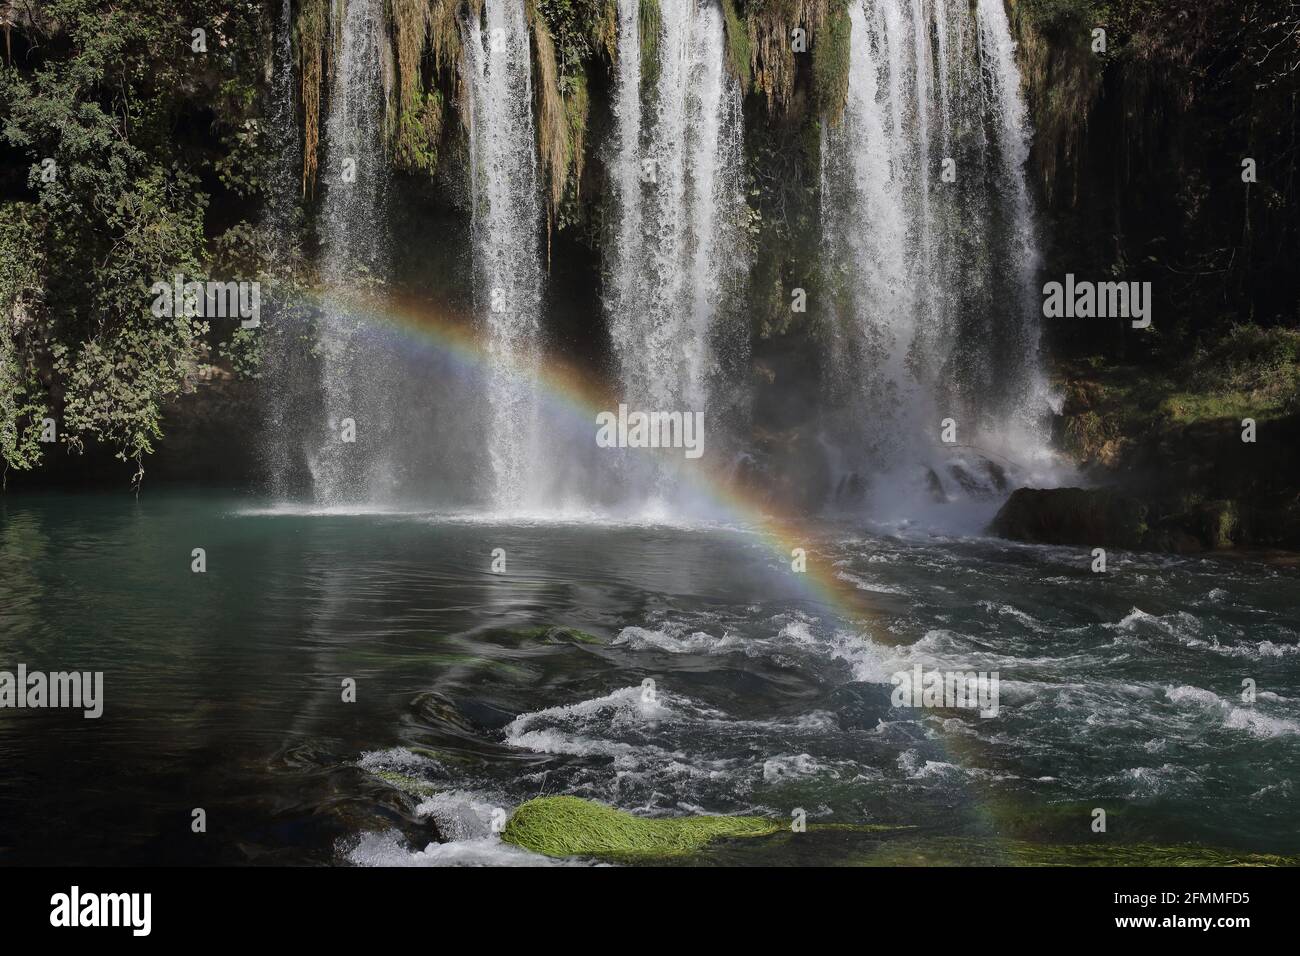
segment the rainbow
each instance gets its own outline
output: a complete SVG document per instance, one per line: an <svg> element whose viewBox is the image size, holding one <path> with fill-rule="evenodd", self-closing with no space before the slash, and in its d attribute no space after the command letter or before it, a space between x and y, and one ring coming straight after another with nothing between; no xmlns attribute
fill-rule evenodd
<svg viewBox="0 0 1300 956"><path fill-rule="evenodd" d="M773 500L702 461L677 463L681 480L716 512L745 531L756 536L789 568L797 548L806 552L806 572L789 571L814 603L827 605L848 625L873 632L873 638L888 640L888 632L879 626L880 614L865 601L862 591L836 575L835 570L818 550L819 531L812 520L778 510ZM363 320L362 334L401 341L408 351L434 352L469 372L501 371L502 357L491 355L472 319L411 299L389 296L379 298L291 289L289 299L296 305L346 307L350 314ZM534 367L505 369L531 379L550 406L596 429L596 414L617 407L619 400L611 385L590 369L580 368L556 356L547 356Z"/></svg>

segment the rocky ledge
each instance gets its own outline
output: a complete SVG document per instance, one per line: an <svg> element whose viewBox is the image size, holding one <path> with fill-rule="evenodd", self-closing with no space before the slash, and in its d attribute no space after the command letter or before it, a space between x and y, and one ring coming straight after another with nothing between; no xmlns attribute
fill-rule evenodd
<svg viewBox="0 0 1300 956"><path fill-rule="evenodd" d="M1119 548L1187 553L1245 547L1300 549L1300 501L1259 503L1225 499L1199 500L1183 498L1140 497L1116 488L1070 488L1048 489L1020 488L1013 493L996 515L989 530L1004 538L1033 543Z"/></svg>

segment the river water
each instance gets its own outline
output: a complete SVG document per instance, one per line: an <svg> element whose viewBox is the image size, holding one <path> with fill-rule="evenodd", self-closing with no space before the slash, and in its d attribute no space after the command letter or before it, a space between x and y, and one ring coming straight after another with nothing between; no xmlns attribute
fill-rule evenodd
<svg viewBox="0 0 1300 956"><path fill-rule="evenodd" d="M278 509L212 493L151 490L140 495L9 495L0 500L0 669L104 671L104 716L93 721L72 710L0 709L0 863L297 863L342 864L548 863L495 837L491 819L540 794L576 794L645 815L737 813L906 828L881 832L830 828L715 847L706 863L1020 863L1037 848L1193 844L1238 853L1300 854L1295 780L1300 769L1300 569L1274 561L1111 553L1106 574L1092 574L1087 551L838 525L816 529L815 571L856 592L875 612L865 626L748 527L526 520L425 512L349 513ZM891 707L891 674L922 668L999 673L999 715ZM420 783L416 797L391 784L393 772ZM193 548L205 549L206 573L192 572ZM206 832L193 832L194 809L206 811ZM1106 832L1093 832L1094 810L1106 810ZM355 702L344 702L343 681L356 681Z"/></svg>

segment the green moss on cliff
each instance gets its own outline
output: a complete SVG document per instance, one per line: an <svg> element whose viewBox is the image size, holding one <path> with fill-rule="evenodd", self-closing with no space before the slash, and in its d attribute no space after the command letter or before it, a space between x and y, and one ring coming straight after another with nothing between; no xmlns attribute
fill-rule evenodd
<svg viewBox="0 0 1300 956"><path fill-rule="evenodd" d="M319 162L322 94L325 86L328 57L327 43L329 16L328 0L304 0L297 5L293 42L297 63L300 88L299 92L303 121L302 196L310 196L314 191Z"/></svg>
<svg viewBox="0 0 1300 956"><path fill-rule="evenodd" d="M639 11L638 34L641 46L641 78L643 91L652 90L658 79L658 49L660 33L662 26L662 15L659 0L640 0Z"/></svg>
<svg viewBox="0 0 1300 956"><path fill-rule="evenodd" d="M724 17L727 45L727 62L729 68L740 84L742 94L747 93L752 83L751 61L752 57L752 43L746 23L738 12L735 0L720 0Z"/></svg>
<svg viewBox="0 0 1300 956"><path fill-rule="evenodd" d="M1221 337L1208 339L1184 360L1146 368L1125 364L1112 364L1098 356L1072 363L1065 369L1065 401L1062 424L1066 448L1083 463L1115 466L1126 449L1138 443L1155 441L1164 430L1224 422L1238 425L1246 417L1262 423L1300 413L1300 330L1237 325Z"/></svg>
<svg viewBox="0 0 1300 956"><path fill-rule="evenodd" d="M550 185L548 206L551 221L562 228L571 216L563 215L566 197L573 201L579 195L586 158L588 121L590 104L587 70L597 59L609 56L616 43L614 8L608 0L538 0L533 25L538 114L538 138L539 154L549 173Z"/></svg>
<svg viewBox="0 0 1300 956"><path fill-rule="evenodd" d="M440 91L435 89L427 92L417 90L411 95L409 104L397 116L394 149L394 164L397 168L431 175L436 170L443 122L443 99Z"/></svg>
<svg viewBox="0 0 1300 956"><path fill-rule="evenodd" d="M842 116L847 100L849 82L850 61L851 23L846 4L840 3L829 12L827 22L819 36L813 50L813 79L819 113L831 124L838 124Z"/></svg>

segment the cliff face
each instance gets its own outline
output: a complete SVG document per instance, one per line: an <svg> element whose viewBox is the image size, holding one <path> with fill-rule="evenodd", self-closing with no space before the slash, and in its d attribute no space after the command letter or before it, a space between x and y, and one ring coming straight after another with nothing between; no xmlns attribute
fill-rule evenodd
<svg viewBox="0 0 1300 956"><path fill-rule="evenodd" d="M1112 358L1167 358L1187 353L1200 337L1225 331L1236 323L1293 327L1300 318L1300 281L1293 266L1300 243L1296 201L1300 108L1300 9L1251 0L1010 0L1035 133L1031 170L1038 184L1047 225L1047 274L1151 282L1157 314L1152 329L1139 332L1117 322L1107 328L1069 325L1053 329L1052 343L1058 355L1100 352Z"/></svg>
<svg viewBox="0 0 1300 956"><path fill-rule="evenodd" d="M1045 279L1077 278L1151 283L1152 328L1139 330L1122 320L1046 319L1046 345L1063 401L1055 437L1097 483L1121 489L1133 520L1082 528L1066 514L1082 505L1068 494L1024 496L1010 503L995 527L1009 536L1078 544L1108 544L1189 550L1247 545L1300 546L1300 461L1295 450L1300 421L1300 286L1296 186L1300 9L1256 2L1090 2L1086 0L1013 0L1011 6L1036 137L1030 165L1046 227ZM1116 510L1086 503L1101 518Z"/></svg>

